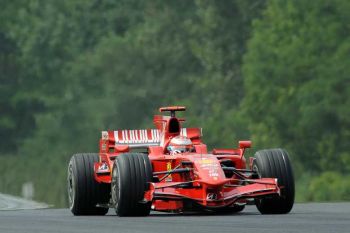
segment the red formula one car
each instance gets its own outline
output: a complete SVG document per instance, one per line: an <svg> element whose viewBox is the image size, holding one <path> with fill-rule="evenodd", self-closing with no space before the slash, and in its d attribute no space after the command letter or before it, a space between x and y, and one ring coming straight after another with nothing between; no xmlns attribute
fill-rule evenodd
<svg viewBox="0 0 350 233"><path fill-rule="evenodd" d="M252 159L250 157L248 167L244 155L245 150L251 146L251 141L240 141L237 149L213 149L210 153L202 140L202 128L182 128L183 119L175 116L176 111L184 111L185 107L173 106L160 108L160 112L169 111L171 116L154 115L155 129L133 130L103 131L99 146L99 153L86 153L73 155L68 166L68 192L70 209L74 215L103 215L107 213L109 208L114 207L118 216L142 216L149 215L150 210L174 212L195 211L209 211L221 213L226 213L242 211L246 204L254 200L259 211L263 214L284 214L290 212L294 203L294 182L293 173L287 151L280 149L259 150Z"/></svg>

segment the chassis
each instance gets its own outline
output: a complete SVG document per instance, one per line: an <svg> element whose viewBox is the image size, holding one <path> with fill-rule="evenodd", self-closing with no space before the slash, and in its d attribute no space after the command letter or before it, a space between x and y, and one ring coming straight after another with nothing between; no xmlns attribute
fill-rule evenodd
<svg viewBox="0 0 350 233"><path fill-rule="evenodd" d="M202 140L202 128L183 128L182 124L185 120L175 116L176 111L184 111L186 107L173 106L160 108L160 112L169 111L171 116L154 115L154 123L157 129L133 130L103 131L99 146L99 153L86 153L73 155L68 166L68 187L69 207L74 215L105 215L110 207L115 209L118 216L147 216L151 210L173 212L196 211L208 211L226 213L242 211L247 203L254 201L259 211L263 214L284 214L290 212L294 203L294 182L293 173L288 154L284 149L277 149L263 150L256 152L254 157L249 158L248 167L244 154L247 148L251 147L251 141L239 141L237 149L213 149L210 153ZM166 148L171 138L178 135L188 136L194 144L194 151L170 156Z"/></svg>

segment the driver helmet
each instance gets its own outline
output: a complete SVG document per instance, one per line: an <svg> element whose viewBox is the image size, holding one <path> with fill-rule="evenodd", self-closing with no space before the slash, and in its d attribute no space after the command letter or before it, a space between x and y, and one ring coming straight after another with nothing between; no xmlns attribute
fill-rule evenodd
<svg viewBox="0 0 350 233"><path fill-rule="evenodd" d="M193 150L193 146L192 141L188 138L184 136L177 136L171 139L167 148L170 153L171 154L175 154L179 153L190 152Z"/></svg>

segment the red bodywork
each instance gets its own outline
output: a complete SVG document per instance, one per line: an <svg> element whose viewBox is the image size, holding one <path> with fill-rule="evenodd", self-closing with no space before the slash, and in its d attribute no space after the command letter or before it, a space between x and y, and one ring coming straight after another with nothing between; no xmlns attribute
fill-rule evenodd
<svg viewBox="0 0 350 233"><path fill-rule="evenodd" d="M248 199L269 195L280 195L280 189L275 178L259 178L253 175L251 158L250 169L246 169L246 160L244 156L245 149L251 146L251 141L240 141L238 149L214 149L208 153L206 145L202 141L202 128L181 128L184 119L175 117L175 111L185 111L184 107L173 106L159 109L162 111L171 111L171 116L154 115L154 123L157 129L134 130L103 131L100 141L100 162L94 165L95 178L98 182L111 183L111 173L115 157L123 153L142 149L148 154L153 170L153 180L149 186L149 190L145 192L144 201L152 201L152 209L160 211L182 211L187 209L187 203L208 209L226 207L236 204L245 205ZM170 139L179 135L187 136L194 143L194 151L175 155L170 155L166 149Z"/></svg>

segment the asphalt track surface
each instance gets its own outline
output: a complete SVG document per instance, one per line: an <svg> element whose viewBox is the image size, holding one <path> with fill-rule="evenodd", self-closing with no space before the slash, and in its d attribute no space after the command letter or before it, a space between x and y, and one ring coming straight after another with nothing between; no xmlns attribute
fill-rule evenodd
<svg viewBox="0 0 350 233"><path fill-rule="evenodd" d="M284 215L261 215L254 206L247 206L245 210L239 214L227 215L189 214L171 214L156 212L151 212L151 215L147 217L125 217L121 218L116 216L113 210L110 210L107 216L73 216L68 209L45 209L0 211L0 232L3 233L60 233L62 232L73 233L77 232L82 233L88 232L103 233L107 232L136 233L140 232L164 233L179 232L188 233L197 232L204 233L208 232L213 233L232 232L246 233L244 232L265 233L281 232L330 233L334 232L345 233L350 232L350 203L313 203L311 204L296 204L290 214Z"/></svg>

